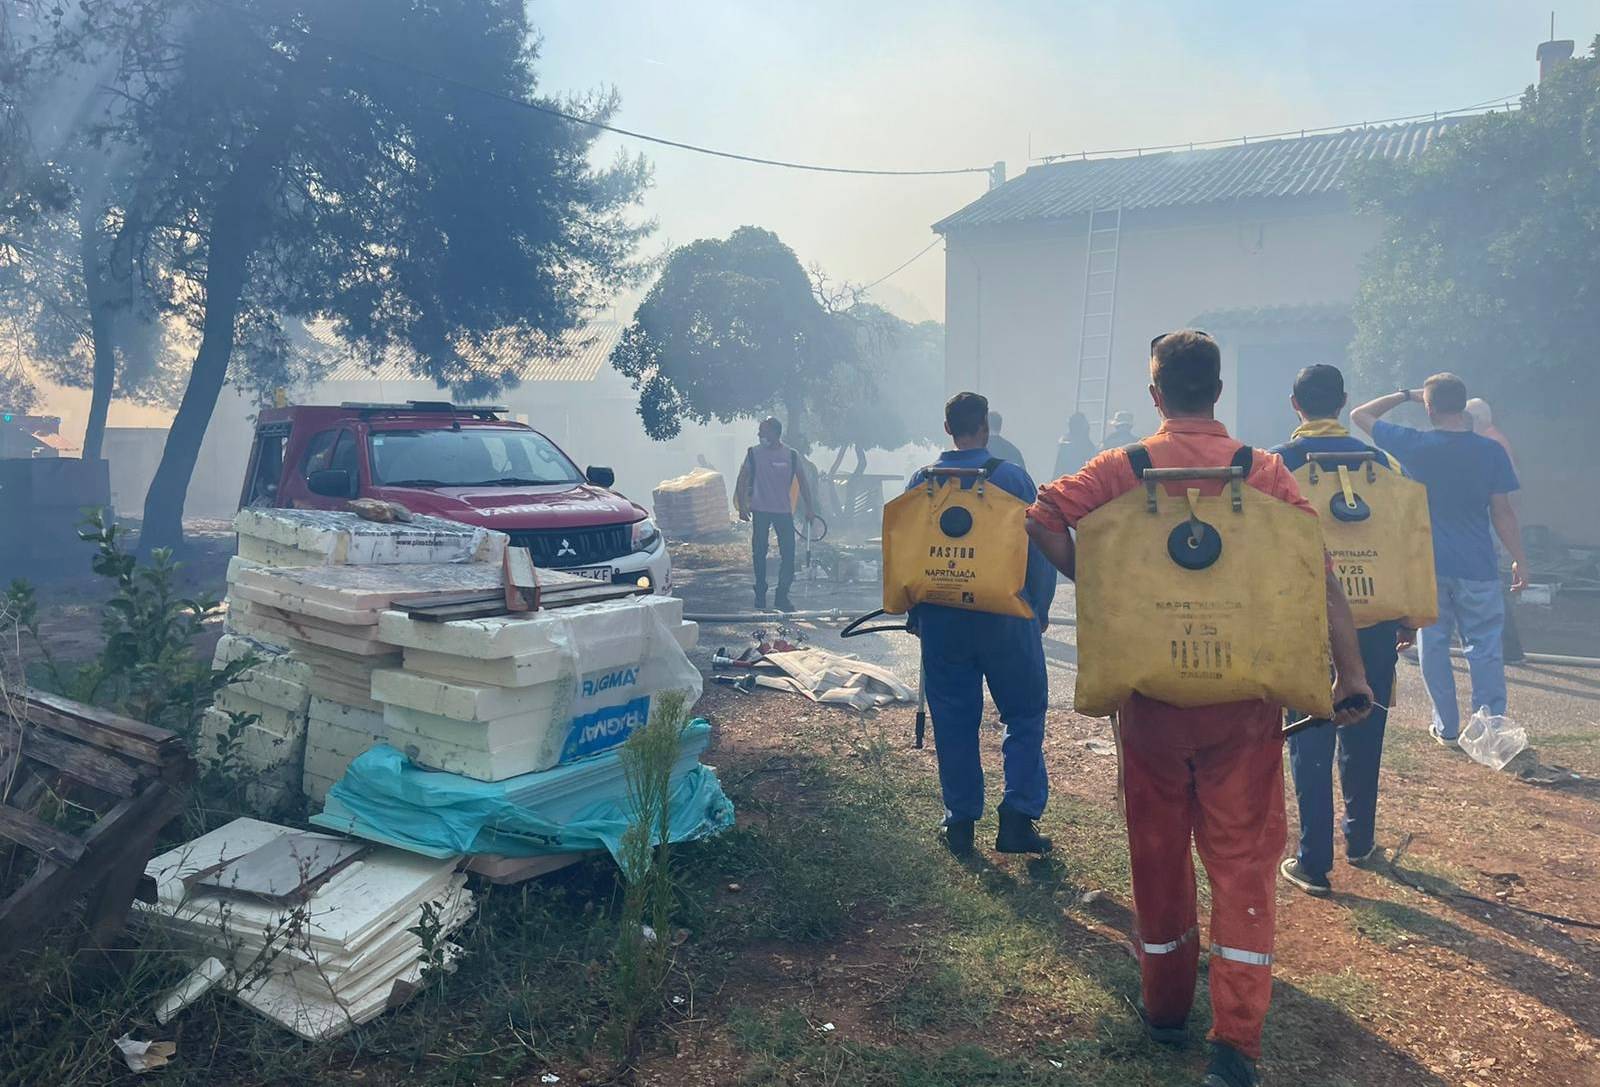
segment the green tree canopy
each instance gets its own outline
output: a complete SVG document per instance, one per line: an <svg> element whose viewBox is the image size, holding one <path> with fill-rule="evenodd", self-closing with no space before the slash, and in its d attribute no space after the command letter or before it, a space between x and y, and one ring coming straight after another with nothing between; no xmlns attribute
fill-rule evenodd
<svg viewBox="0 0 1600 1087"><path fill-rule="evenodd" d="M931 320L913 324L872 303L857 303L835 316L856 343L851 359L835 369L830 382L819 391L808 436L823 444L840 449L893 449L909 443L936 443L941 439L943 414L944 346L943 326Z"/></svg>
<svg viewBox="0 0 1600 1087"><path fill-rule="evenodd" d="M769 230L745 225L725 239L701 239L674 250L612 353L611 364L640 390L639 413L649 436L662 441L679 433L685 421L726 420L786 408L790 434L803 430L807 406L826 390L836 366L854 356L855 343L846 326L824 309L813 292L812 282L792 250Z"/></svg>
<svg viewBox="0 0 1600 1087"><path fill-rule="evenodd" d="M145 507L144 547L179 542L183 500L203 435L236 352L263 385L289 367L288 319L329 319L344 339L375 357L396 346L415 359L418 375L471 391L491 392L506 375L482 373L468 360L481 340L503 329L555 337L576 326L638 272L631 255L648 227L631 215L649 178L643 160L625 159L598 171L588 161L596 130L517 103L536 97L536 40L521 0L342 0L338 3L280 0L87 0L70 12L59 6L50 48L65 64L87 55L115 58L105 82L114 92L91 122L97 139L126 147L128 251L152 256L138 265L172 280L155 293L178 300L198 343L184 393ZM539 100L546 106L598 120L614 113L616 97L603 94L576 101Z"/></svg>
<svg viewBox="0 0 1600 1087"><path fill-rule="evenodd" d="M1408 161L1372 162L1353 183L1358 204L1382 217L1383 238L1370 258L1355 310L1357 332L1351 351L1356 367L1372 384L1417 383L1430 372L1448 369L1463 374L1474 393L1516 409L1549 413L1572 404L1591 404L1600 393L1600 370L1593 361L1600 335L1600 60L1592 53L1568 63L1524 96L1521 109L1480 116L1452 128L1429 153Z"/></svg>

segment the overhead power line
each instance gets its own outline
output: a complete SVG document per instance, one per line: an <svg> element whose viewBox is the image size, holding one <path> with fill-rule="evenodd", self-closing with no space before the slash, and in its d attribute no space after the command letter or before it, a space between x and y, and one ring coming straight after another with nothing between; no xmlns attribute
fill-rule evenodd
<svg viewBox="0 0 1600 1087"><path fill-rule="evenodd" d="M1079 160L1102 157L1124 156L1240 145L1269 140L1302 137L1381 125L1443 118L1505 106L1521 97L1521 92L1450 110L1431 112L1344 124L1284 131L1257 135L1175 143L1162 145L1094 150L1036 156L1033 160L1047 163L1065 160Z"/></svg>
<svg viewBox="0 0 1600 1087"><path fill-rule="evenodd" d="M858 292L863 293L893 277L914 263L940 243L944 239L936 237L933 241L917 253L884 275L860 288Z"/></svg>
<svg viewBox="0 0 1600 1087"><path fill-rule="evenodd" d="M990 166L940 169L881 169L844 167L786 160L733 152L653 135L574 114L550 105L485 87L387 55L378 53L354 43L321 35L234 7L219 0L207 0L215 7L244 20L270 25L296 34L308 40L348 51L407 72L498 101L627 138L723 159L795 170L834 174L897 177L990 174Z"/></svg>

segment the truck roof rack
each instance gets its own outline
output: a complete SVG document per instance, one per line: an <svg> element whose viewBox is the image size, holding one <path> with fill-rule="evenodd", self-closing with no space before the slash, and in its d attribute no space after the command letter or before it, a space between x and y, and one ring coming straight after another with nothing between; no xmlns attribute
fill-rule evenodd
<svg viewBox="0 0 1600 1087"><path fill-rule="evenodd" d="M468 415L480 418L491 418L509 411L508 407L496 405L455 405L449 402L411 400L401 403L343 402L339 407L349 410L357 410L369 413L384 412L443 413Z"/></svg>

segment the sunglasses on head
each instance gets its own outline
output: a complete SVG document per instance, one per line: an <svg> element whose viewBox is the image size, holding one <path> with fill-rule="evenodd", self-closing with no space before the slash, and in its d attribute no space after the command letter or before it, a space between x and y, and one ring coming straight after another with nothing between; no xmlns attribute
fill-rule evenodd
<svg viewBox="0 0 1600 1087"><path fill-rule="evenodd" d="M1156 335L1150 342L1150 349L1153 354L1158 344L1168 336L1175 334L1175 332L1166 332ZM1193 332L1201 336L1208 338L1212 338L1209 333L1198 329L1186 329L1180 331L1186 331Z"/></svg>

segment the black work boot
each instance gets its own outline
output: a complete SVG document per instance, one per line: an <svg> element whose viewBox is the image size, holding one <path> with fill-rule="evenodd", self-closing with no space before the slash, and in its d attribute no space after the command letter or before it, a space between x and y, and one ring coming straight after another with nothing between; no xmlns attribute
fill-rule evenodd
<svg viewBox="0 0 1600 1087"><path fill-rule="evenodd" d="M974 852L974 820L947 822L944 827L944 839L946 847L956 857L968 857Z"/></svg>
<svg viewBox="0 0 1600 1087"><path fill-rule="evenodd" d="M1001 805L998 809L999 825L995 846L997 852L1005 854L1044 854L1051 851L1052 843L1050 839L1039 834L1034 819Z"/></svg>
<svg viewBox="0 0 1600 1087"><path fill-rule="evenodd" d="M775 606L778 611L786 613L794 613L797 609L790 599L786 591L780 591L775 598Z"/></svg>
<svg viewBox="0 0 1600 1087"><path fill-rule="evenodd" d="M1255 1063L1230 1045L1221 1041L1212 1043L1212 1055L1206 1078L1202 1082L1202 1087L1259 1087L1261 1081L1256 1071Z"/></svg>

